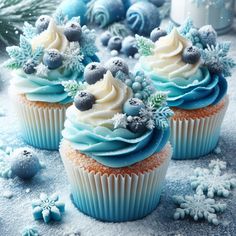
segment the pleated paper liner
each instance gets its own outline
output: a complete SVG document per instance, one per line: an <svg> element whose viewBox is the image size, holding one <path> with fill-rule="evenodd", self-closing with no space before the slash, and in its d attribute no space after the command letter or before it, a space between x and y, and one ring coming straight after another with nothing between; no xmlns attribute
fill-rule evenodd
<svg viewBox="0 0 236 236"><path fill-rule="evenodd" d="M34 102L28 101L24 95L17 95L14 100L15 107L20 123L22 136L25 141L29 144L37 148L43 149L54 150L58 150L61 137L61 132L64 126L65 116L66 110L69 105L54 104L39 102Z"/></svg>
<svg viewBox="0 0 236 236"><path fill-rule="evenodd" d="M78 209L85 214L102 221L117 222L129 221L142 218L155 210L159 202L160 196L166 173L172 153L171 144L167 144L165 148L160 152L145 160L130 167L117 169L103 166L90 158L73 149L67 141L62 141L60 149L61 156L70 182L73 202ZM158 165L153 164L154 159L158 160ZM88 163L85 163L87 158Z"/></svg>
<svg viewBox="0 0 236 236"><path fill-rule="evenodd" d="M227 95L221 102L215 105L193 111L189 111L178 109L173 109L176 113L171 122L171 136L170 141L173 147L173 159L181 160L190 159L195 159L205 155L211 152L217 145L219 139L221 126L228 106L229 100Z"/></svg>

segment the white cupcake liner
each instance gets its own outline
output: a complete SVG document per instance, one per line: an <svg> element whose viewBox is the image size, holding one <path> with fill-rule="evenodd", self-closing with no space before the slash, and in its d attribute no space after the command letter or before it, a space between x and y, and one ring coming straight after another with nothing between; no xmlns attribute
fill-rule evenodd
<svg viewBox="0 0 236 236"><path fill-rule="evenodd" d="M62 159L71 185L72 197L74 203L79 210L85 214L103 221L118 222L135 220L142 218L152 212L158 205L166 173L172 153L170 155L159 167L151 171L143 173L128 175L128 174L116 176L112 174L111 175L89 172L75 165L74 163L61 153Z"/></svg>
<svg viewBox="0 0 236 236"><path fill-rule="evenodd" d="M196 159L209 153L215 148L218 142L220 134L221 125L223 121L228 105L229 101L228 96L225 100L224 107L216 113L210 116L201 118L191 119L181 119L171 120L171 134L170 141L172 145L173 149L173 159L179 160L192 159Z"/></svg>
<svg viewBox="0 0 236 236"><path fill-rule="evenodd" d="M19 118L22 134L23 139L29 144L37 148L43 149L54 150L58 150L60 141L62 136L61 137L61 132L64 126L65 117L67 106L62 107L53 107L39 106L26 103L20 99L14 99L15 106L17 114Z"/></svg>

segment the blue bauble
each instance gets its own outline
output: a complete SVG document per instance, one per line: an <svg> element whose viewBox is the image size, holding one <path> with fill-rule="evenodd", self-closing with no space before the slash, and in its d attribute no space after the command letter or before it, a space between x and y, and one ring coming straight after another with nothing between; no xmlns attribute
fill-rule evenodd
<svg viewBox="0 0 236 236"><path fill-rule="evenodd" d="M122 0L96 0L93 5L91 15L92 21L100 27L102 28L108 25L113 23L124 19L125 17L126 10Z"/></svg>
<svg viewBox="0 0 236 236"><path fill-rule="evenodd" d="M149 36L151 31L155 28L159 26L161 22L161 20L158 8L153 4L149 2L145 1L141 1L134 4L129 8L126 14L127 23L129 28L135 33L140 35Z"/></svg>
<svg viewBox="0 0 236 236"><path fill-rule="evenodd" d="M122 43L122 49L123 53L127 56L131 56L132 58L137 52L138 54L138 50L136 40L135 38L131 36L127 36L126 39L125 37Z"/></svg>
<svg viewBox="0 0 236 236"><path fill-rule="evenodd" d="M20 149L16 149L11 155L11 160L10 162L12 173L22 179L30 179L36 175L41 168L41 166L37 156L34 151L28 148L18 148Z"/></svg>
<svg viewBox="0 0 236 236"><path fill-rule="evenodd" d="M86 23L87 20L86 15L87 7L85 1L81 0L64 0L59 6L56 11L57 12L61 12L65 15L68 16L68 19L72 19L71 18L80 16L80 21L81 25L87 24Z"/></svg>

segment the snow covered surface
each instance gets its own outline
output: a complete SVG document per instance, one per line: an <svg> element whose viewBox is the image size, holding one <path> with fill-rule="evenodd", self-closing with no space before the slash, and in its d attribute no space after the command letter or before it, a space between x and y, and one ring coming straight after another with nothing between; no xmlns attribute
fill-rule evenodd
<svg viewBox="0 0 236 236"><path fill-rule="evenodd" d="M38 153L40 161L44 162L46 168L42 169L38 175L30 181L24 182L16 178L7 180L0 177L0 236L18 236L27 226L36 226L40 235L51 236L58 236L80 231L81 235L90 236L102 236L125 235L129 236L174 235L189 235L193 236L198 235L236 235L236 190L234 189L230 194L228 198L215 198L217 201L227 203L227 208L225 212L219 215L220 225L216 226L209 224L205 221L195 222L191 218L183 220L174 221L173 216L176 206L172 199L172 195L178 195L193 194L190 183L190 179L195 168L200 167L207 168L210 161L216 158L227 162L227 171L230 173L236 173L236 94L236 72L235 70L232 77L229 81L229 87L230 103L222 128L221 136L218 150L198 160L188 161L172 161L168 170L165 186L159 206L152 214L138 221L123 223L105 223L97 221L79 212L74 206L70 200L70 195L69 186L64 168L58 152L35 150ZM20 136L16 115L12 109L9 97L7 93L7 85L0 92L0 110L2 111L0 117L0 144L6 145L14 148L26 145ZM46 224L41 221L35 221L33 218L31 204L32 200L38 198L41 192L45 192L49 195L56 193L60 194L60 199L66 203L65 212L62 217L62 221ZM231 53L236 60L236 29L233 29L229 34L222 37L225 40L232 40L232 45ZM0 69L0 77L6 80L10 80L10 75ZM102 48L103 52L100 56L105 61L110 56L110 52L103 53L106 49ZM132 69L134 61L127 59L130 63ZM4 60L4 55L1 53L0 62Z"/></svg>

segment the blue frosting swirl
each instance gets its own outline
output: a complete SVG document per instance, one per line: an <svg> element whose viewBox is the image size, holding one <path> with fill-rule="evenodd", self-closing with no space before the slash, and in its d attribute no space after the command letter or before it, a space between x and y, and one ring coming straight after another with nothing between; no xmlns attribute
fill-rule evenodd
<svg viewBox="0 0 236 236"><path fill-rule="evenodd" d="M150 69L141 67L137 66L135 70L143 70L150 77L154 84L156 89L160 91L169 92L167 101L169 107L176 107L188 110L198 109L212 105L216 104L223 98L227 91L227 82L225 78L221 75L211 74L207 68L203 67L197 70L195 74L187 79L185 78L177 77L170 80L159 76L154 72Z"/></svg>
<svg viewBox="0 0 236 236"><path fill-rule="evenodd" d="M13 79L11 83L15 91L19 94L24 94L29 101L37 101L41 102L54 103L67 104L72 102L72 98L68 94L68 93L64 91L64 88L61 83L62 81L73 80L79 80L81 75L76 72L68 72L70 71L61 72L58 70L50 71L47 76L48 77L43 78L38 76L34 74L29 75L24 73L23 71L19 70L15 74Z"/></svg>
<svg viewBox="0 0 236 236"><path fill-rule="evenodd" d="M169 138L170 132L169 128L167 129L159 129L155 128L143 134L133 133L126 129L119 128L119 129L112 130L108 128L100 126L94 127L90 125L80 122L76 119L76 115L73 111L73 105L67 109L67 119L65 123L65 128L62 132L63 137L71 143L73 148L87 155L102 164L114 168L119 168L129 166L135 163L143 160L160 151L165 145Z"/></svg>

